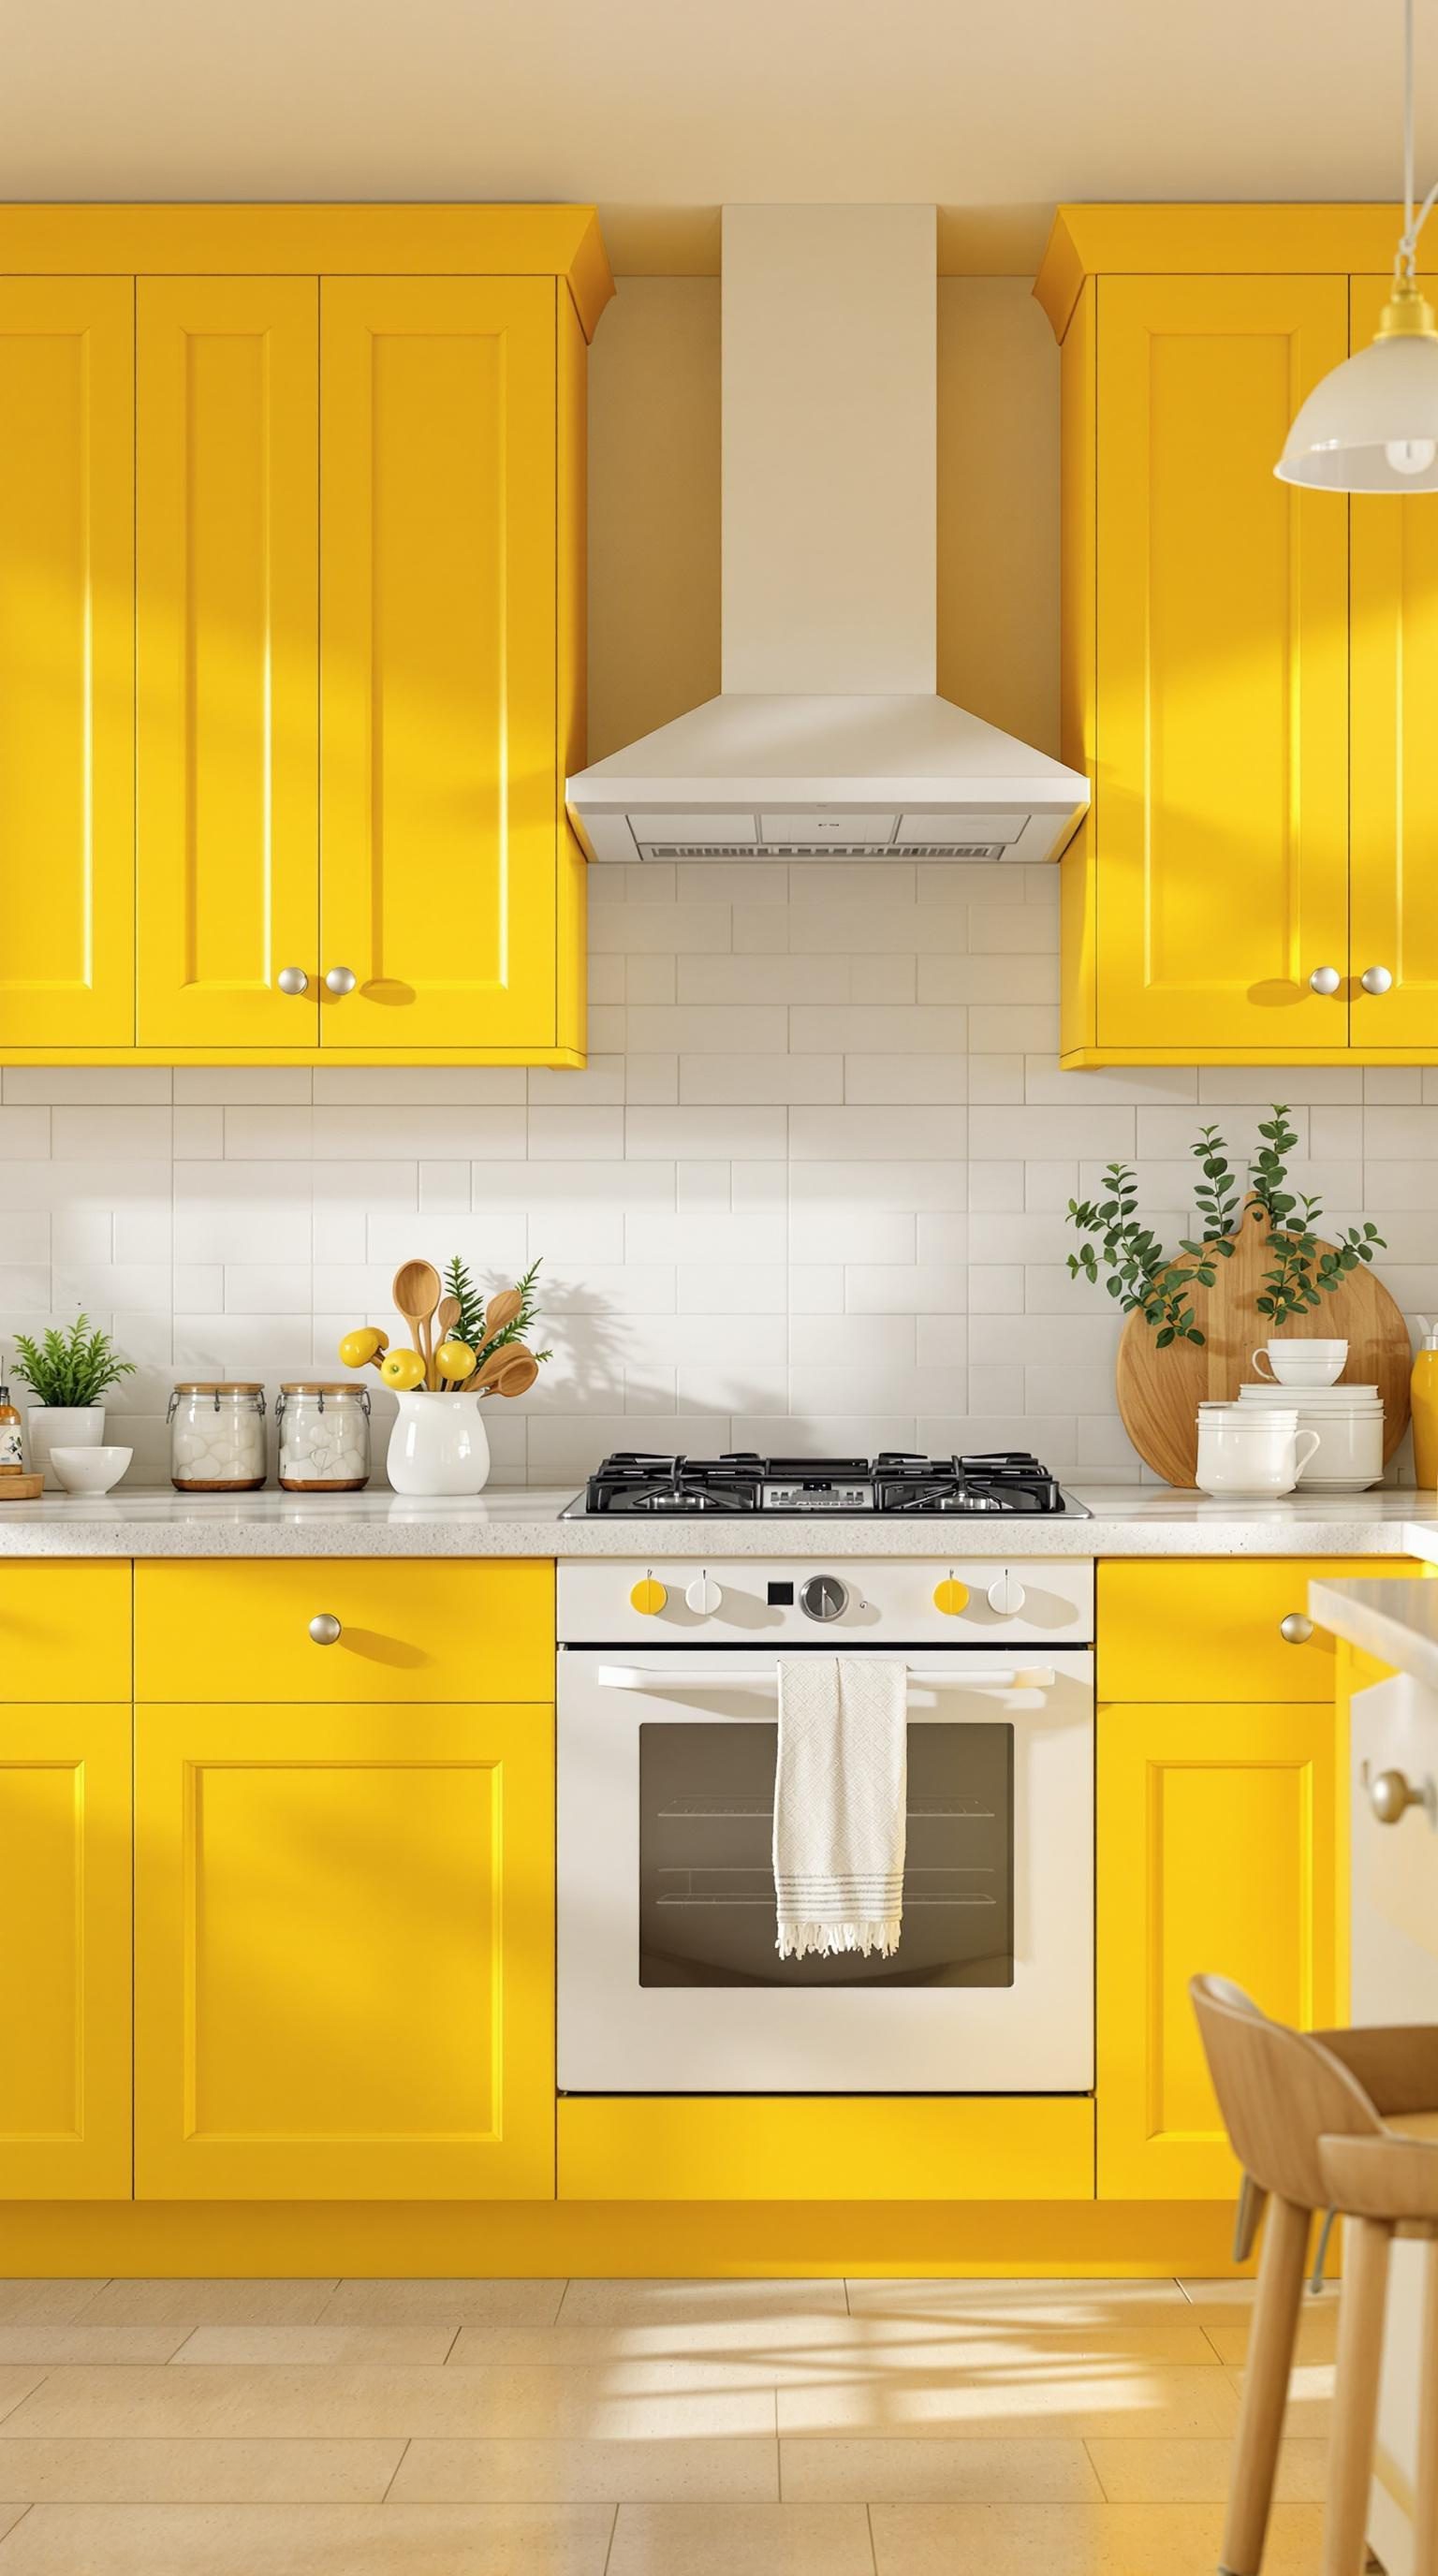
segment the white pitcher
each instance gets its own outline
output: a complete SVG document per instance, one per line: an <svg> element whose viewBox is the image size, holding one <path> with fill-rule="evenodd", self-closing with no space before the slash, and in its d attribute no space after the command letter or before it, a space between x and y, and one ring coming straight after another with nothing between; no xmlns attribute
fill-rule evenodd
<svg viewBox="0 0 1438 2576"><path fill-rule="evenodd" d="M398 1415L390 1437L387 1455L388 1481L400 1494L435 1497L477 1495L487 1483L491 1460L480 1395L418 1389L397 1395Z"/></svg>

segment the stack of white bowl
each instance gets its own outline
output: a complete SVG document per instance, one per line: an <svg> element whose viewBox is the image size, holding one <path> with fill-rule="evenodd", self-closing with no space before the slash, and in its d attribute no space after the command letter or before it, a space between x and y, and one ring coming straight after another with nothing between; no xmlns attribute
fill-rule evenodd
<svg viewBox="0 0 1438 2576"><path fill-rule="evenodd" d="M1252 1354L1257 1380L1240 1386L1237 1401L1244 1406L1296 1412L1299 1429L1319 1434L1319 1447L1299 1470L1298 1483L1308 1489L1359 1491L1380 1483L1383 1475L1384 1411L1377 1385L1338 1384L1349 1352L1345 1339L1274 1338Z"/></svg>

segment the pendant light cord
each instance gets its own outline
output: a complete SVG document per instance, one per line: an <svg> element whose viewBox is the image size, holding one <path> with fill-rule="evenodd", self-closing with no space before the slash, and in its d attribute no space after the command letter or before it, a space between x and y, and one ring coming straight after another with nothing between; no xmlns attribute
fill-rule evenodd
<svg viewBox="0 0 1438 2576"><path fill-rule="evenodd" d="M1415 148L1414 125L1415 108L1414 35L1415 0L1404 0L1404 122L1403 129L1405 226L1394 262L1397 281L1412 283L1415 274L1417 240L1438 198L1438 182L1428 193L1415 217Z"/></svg>

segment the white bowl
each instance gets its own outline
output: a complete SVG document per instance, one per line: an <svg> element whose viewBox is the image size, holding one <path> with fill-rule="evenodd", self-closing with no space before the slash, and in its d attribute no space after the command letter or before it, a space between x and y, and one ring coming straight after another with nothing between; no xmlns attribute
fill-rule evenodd
<svg viewBox="0 0 1438 2576"><path fill-rule="evenodd" d="M51 1450L51 1461L62 1486L70 1494L95 1495L106 1493L119 1482L131 1464L134 1453L132 1448L118 1445L98 1445L85 1447L65 1446Z"/></svg>

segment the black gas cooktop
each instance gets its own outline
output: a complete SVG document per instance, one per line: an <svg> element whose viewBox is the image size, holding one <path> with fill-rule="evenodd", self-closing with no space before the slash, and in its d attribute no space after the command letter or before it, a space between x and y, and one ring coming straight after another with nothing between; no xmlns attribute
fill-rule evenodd
<svg viewBox="0 0 1438 2576"><path fill-rule="evenodd" d="M678 1516L740 1514L1060 1514L1087 1518L1086 1508L1065 1493L1054 1476L1029 1453L1010 1452L935 1458L898 1452L884 1452L875 1458L763 1458L754 1453L729 1453L704 1461L658 1452L620 1452L608 1457L564 1515Z"/></svg>

